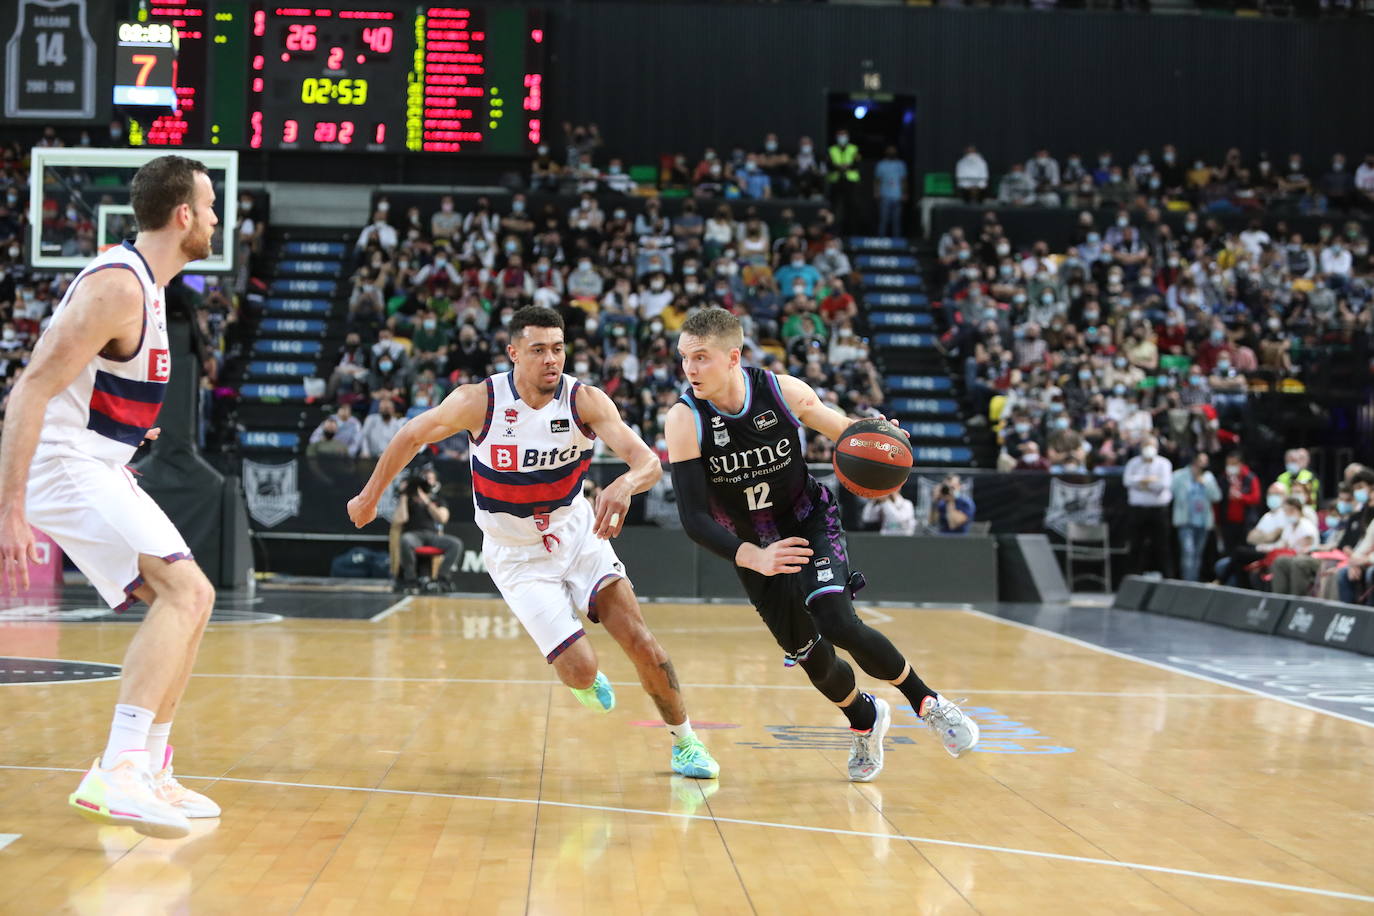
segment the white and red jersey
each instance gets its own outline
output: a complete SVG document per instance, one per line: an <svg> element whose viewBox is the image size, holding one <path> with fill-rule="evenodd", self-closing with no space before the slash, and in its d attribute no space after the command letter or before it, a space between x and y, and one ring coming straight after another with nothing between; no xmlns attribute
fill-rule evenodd
<svg viewBox="0 0 1374 916"><path fill-rule="evenodd" d="M493 543L510 546L538 544L573 519L576 510L587 503L581 488L591 463L595 433L580 420L574 399L582 384L565 373L551 401L536 411L519 398L511 372L496 374L485 380L489 406L481 431L473 437L470 455L476 523Z"/></svg>
<svg viewBox="0 0 1374 916"><path fill-rule="evenodd" d="M137 277L142 288L144 313L143 328L137 351L126 360L97 356L89 362L70 385L47 404L36 458L59 455L94 458L118 464L126 464L156 421L170 376L171 362L166 324L164 289L157 285L148 263L128 241L99 254L73 281L54 312L49 328L63 320L63 312L84 278L101 270L126 269Z"/></svg>

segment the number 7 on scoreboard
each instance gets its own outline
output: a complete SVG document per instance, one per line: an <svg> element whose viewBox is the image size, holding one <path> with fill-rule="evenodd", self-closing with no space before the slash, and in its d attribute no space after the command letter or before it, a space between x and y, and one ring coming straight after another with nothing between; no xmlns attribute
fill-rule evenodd
<svg viewBox="0 0 1374 916"><path fill-rule="evenodd" d="M139 69L135 79L134 85L140 87L146 86L148 75L157 62L157 56L149 54L132 54L130 59Z"/></svg>

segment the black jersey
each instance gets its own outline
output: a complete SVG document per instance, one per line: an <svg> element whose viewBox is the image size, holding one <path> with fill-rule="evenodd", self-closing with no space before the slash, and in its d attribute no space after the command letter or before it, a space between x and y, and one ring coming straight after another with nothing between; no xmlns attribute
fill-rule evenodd
<svg viewBox="0 0 1374 916"><path fill-rule="evenodd" d="M830 493L808 471L799 433L800 422L787 406L775 375L766 369L744 368L746 389L744 405L738 414L725 413L687 388L680 398L694 413L701 455L707 478L711 513L717 522L745 541L764 546L801 532L803 522L832 503Z"/></svg>

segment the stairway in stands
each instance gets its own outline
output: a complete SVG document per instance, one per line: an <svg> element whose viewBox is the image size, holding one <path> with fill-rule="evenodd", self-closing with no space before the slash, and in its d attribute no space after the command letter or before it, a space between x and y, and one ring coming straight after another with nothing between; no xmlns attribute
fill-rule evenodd
<svg viewBox="0 0 1374 916"><path fill-rule="evenodd" d="M303 451L311 432L324 417L317 398L307 397L307 379L327 379L347 322L348 277L352 271L351 251L352 235L347 229L299 227L275 227L269 231L266 250L268 289L261 308L248 315L251 352L230 369L230 381L238 383L239 395L234 417L238 430L238 446L244 451L293 453Z"/></svg>
<svg viewBox="0 0 1374 916"><path fill-rule="evenodd" d="M918 254L906 239L856 237L849 239L849 251L856 271L862 275L863 286L861 304L870 332L870 348L883 379L886 395L885 412L911 435L916 466L964 466L972 463L974 455L968 444L968 431L963 421L958 395L938 342Z"/></svg>

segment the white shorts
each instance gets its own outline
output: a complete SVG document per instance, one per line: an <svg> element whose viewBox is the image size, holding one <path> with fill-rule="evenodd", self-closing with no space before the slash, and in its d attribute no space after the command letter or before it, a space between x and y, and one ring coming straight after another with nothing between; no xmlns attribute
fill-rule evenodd
<svg viewBox="0 0 1374 916"><path fill-rule="evenodd" d="M542 544L507 546L484 540L483 557L487 571L510 608L550 663L585 633L579 613L587 613L592 622L598 622L594 606L596 594L601 587L615 579L628 577L609 540L598 539L592 534L591 513L588 509L585 519L573 518L556 532L559 542L549 541L549 550Z"/></svg>
<svg viewBox="0 0 1374 916"><path fill-rule="evenodd" d="M125 467L93 459L39 455L30 467L26 500L27 521L50 537L73 561L111 607L120 612L138 601L131 593L144 583L138 569L139 556L144 553L170 561L191 558L190 548L161 508L137 485L131 472Z"/></svg>

